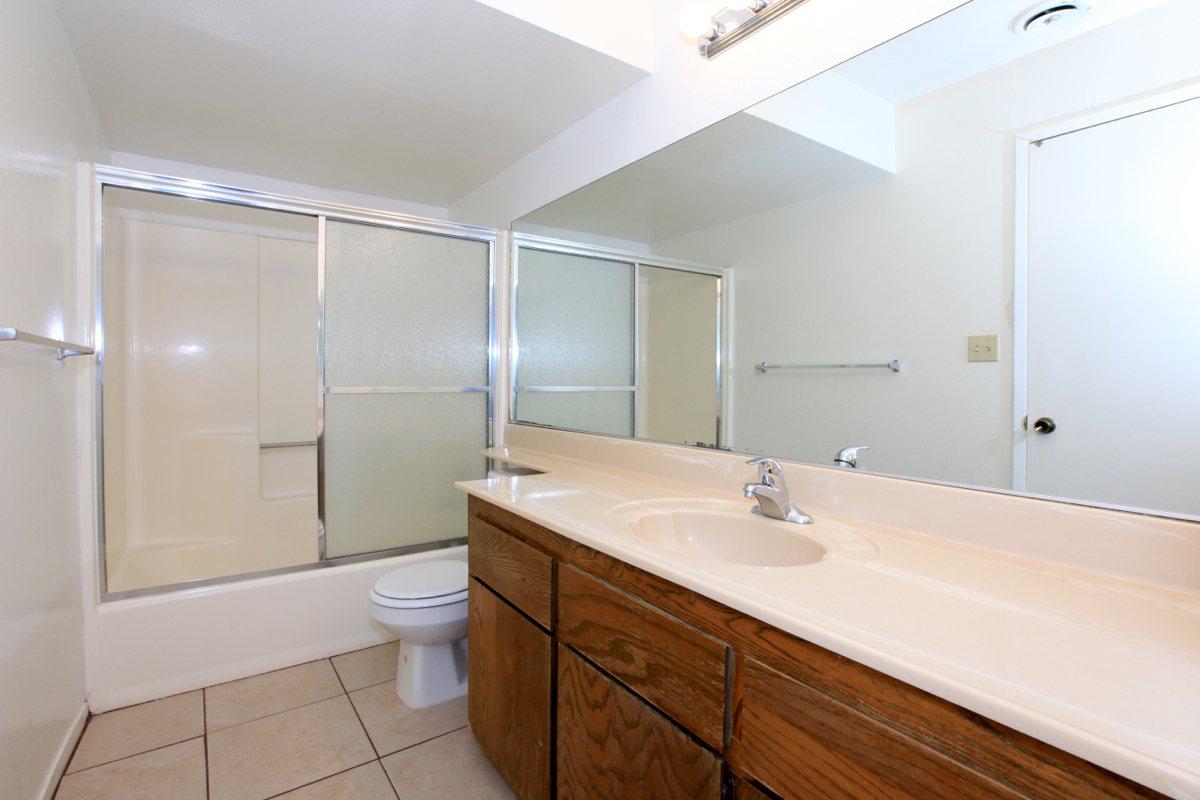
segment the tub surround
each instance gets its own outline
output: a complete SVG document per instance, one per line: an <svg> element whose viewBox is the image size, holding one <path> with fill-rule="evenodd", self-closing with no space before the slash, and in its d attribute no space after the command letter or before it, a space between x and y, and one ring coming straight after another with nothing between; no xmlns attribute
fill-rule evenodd
<svg viewBox="0 0 1200 800"><path fill-rule="evenodd" d="M917 483L797 464L785 464L794 501L818 520L842 524L870 543L871 549L825 542L831 554L816 564L784 569L766 569L679 558L642 543L622 528L621 506L673 498L684 504L718 500L753 507L737 490L755 474L739 455L509 425L504 445L488 452L495 459L546 471L539 474L458 483L472 496L828 650L903 681L1173 797L1200 798L1200 591L1200 527L1192 523Z"/></svg>

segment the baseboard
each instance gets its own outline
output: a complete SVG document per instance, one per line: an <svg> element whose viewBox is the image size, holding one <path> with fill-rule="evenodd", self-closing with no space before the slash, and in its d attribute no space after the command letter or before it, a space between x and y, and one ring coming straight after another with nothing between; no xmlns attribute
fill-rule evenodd
<svg viewBox="0 0 1200 800"><path fill-rule="evenodd" d="M83 731L89 715L89 710L87 704L82 704L75 719L66 733L56 754L50 770L46 776L37 795L38 800L52 800L53 796L73 754L77 743Z"/></svg>

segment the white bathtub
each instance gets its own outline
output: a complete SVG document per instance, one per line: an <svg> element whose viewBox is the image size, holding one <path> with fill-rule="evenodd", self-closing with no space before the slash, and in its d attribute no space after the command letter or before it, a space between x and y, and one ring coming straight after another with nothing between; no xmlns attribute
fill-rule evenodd
<svg viewBox="0 0 1200 800"><path fill-rule="evenodd" d="M438 559L466 560L466 545L166 594L104 603L89 609L87 624L87 693L90 710L100 712L389 641L390 635L369 619L368 592L377 577L401 564Z"/></svg>

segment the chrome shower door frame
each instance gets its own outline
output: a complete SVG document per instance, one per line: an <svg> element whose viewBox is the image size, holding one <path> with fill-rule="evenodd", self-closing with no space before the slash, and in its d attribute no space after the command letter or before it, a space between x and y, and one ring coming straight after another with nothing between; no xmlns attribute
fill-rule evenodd
<svg viewBox="0 0 1200 800"><path fill-rule="evenodd" d="M487 335L487 387L438 387L408 388L404 391L467 391L487 393L484 447L490 447L494 437L494 393L499 345L495 303L496 295L498 230L337 203L295 197L97 164L92 166L93 291L95 355L92 420L93 427L94 517L98 602L104 602L188 590L270 576L324 568L461 545L467 540L461 537L348 556L326 558L324 509L325 485L324 450L326 385L324 352L325 226L327 220L364 224L482 242L488 246ZM318 558L315 562L231 575L199 579L122 591L108 591L104 493L104 358L105 350L103 296L104 283L103 190L107 187L134 190L313 217L317 224L317 394L316 421L318 517L316 527ZM351 387L368 391L386 391L396 387Z"/></svg>
<svg viewBox="0 0 1200 800"><path fill-rule="evenodd" d="M509 288L510 364L509 385L509 423L537 427L556 427L519 419L518 392L604 392L627 391L632 395L630 436L621 438L640 439L637 423L637 394L640 388L639 359L641 331L639 321L640 304L638 283L643 266L711 276L717 278L717 339L715 351L716 446L725 447L728 431L726 422L727 396L726 372L728 339L729 286L732 270L693 262L527 234L513 233L510 253L511 277ZM632 297L633 351L632 372L633 386L553 386L519 387L520 354L517 293L520 274L520 253L521 249L542 251L592 258L631 266L633 285ZM593 430L562 429L595 434Z"/></svg>

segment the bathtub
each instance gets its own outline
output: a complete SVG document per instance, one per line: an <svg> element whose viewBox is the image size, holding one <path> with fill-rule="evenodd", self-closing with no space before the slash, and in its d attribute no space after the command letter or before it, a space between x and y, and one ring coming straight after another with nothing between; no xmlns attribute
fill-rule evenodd
<svg viewBox="0 0 1200 800"><path fill-rule="evenodd" d="M436 559L466 560L467 546L459 546L130 599L95 604L86 610L86 679L88 707L96 713L389 641L389 634L370 619L368 592L376 579L397 566Z"/></svg>

